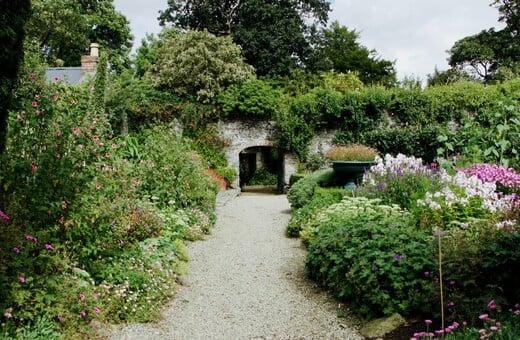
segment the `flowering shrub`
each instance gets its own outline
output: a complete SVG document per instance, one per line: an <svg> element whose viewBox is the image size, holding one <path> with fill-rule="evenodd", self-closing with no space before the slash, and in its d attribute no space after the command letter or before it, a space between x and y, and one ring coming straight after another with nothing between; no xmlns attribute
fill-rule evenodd
<svg viewBox="0 0 520 340"><path fill-rule="evenodd" d="M93 87L87 84L77 87L70 87L59 81L45 82L42 75L32 74L22 80L16 96L19 102L11 117L7 146L0 163L0 310L4 311L1 321L5 338L25 333L37 338L59 331L64 337L75 338L80 333L89 334L90 320L115 321L125 320L146 321L157 318L160 305L171 295L177 277L185 271L186 256L182 238L195 239L206 233L215 221L214 207L216 192L216 182L208 175L206 163L184 142L166 127L147 130L136 136L125 138L112 138L111 131Z"/></svg>
<svg viewBox="0 0 520 340"><path fill-rule="evenodd" d="M386 154L384 158L376 157L376 164L370 168L370 170L364 174L363 183L356 191L356 195L360 195L368 197L381 199L384 204L397 204L403 208L413 211L415 208L417 199L424 197L425 193L429 190L440 187L439 183L439 179L444 170L437 168L435 164L429 166L425 166L420 158L410 157L400 154L396 156Z"/></svg>
<svg viewBox="0 0 520 340"><path fill-rule="evenodd" d="M328 288L339 298L349 304L349 307L367 316L374 316L398 312L408 316L421 308L420 298L423 291L423 282L422 273L430 264L427 245L431 236L417 229L412 215L395 205L382 205L380 200L358 197L345 199L339 203L331 205L318 213L306 236L308 244L308 254L306 264L308 274L322 286Z"/></svg>

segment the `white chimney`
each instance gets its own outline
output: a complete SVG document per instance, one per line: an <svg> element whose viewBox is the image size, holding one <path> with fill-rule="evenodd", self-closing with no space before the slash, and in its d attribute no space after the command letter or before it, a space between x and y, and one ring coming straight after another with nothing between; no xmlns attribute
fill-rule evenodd
<svg viewBox="0 0 520 340"><path fill-rule="evenodd" d="M95 57L99 57L99 44L95 43L91 43L90 46L90 56Z"/></svg>

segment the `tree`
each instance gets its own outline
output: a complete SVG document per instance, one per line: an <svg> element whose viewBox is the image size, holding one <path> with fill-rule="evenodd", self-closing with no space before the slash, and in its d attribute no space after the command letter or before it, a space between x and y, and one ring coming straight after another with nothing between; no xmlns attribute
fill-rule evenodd
<svg viewBox="0 0 520 340"><path fill-rule="evenodd" d="M393 63L389 61L380 59L375 50L370 50L358 43L359 33L339 24L336 20L330 26L330 28L324 28L314 37L315 47L315 51L312 64L316 70L333 70L341 73L356 72L363 83L368 84L372 84L376 83L388 85L394 85L396 82L396 73Z"/></svg>
<svg viewBox="0 0 520 340"><path fill-rule="evenodd" d="M492 5L496 7L500 13L499 20L506 23L508 30L516 36L520 35L520 0L493 0Z"/></svg>
<svg viewBox="0 0 520 340"><path fill-rule="evenodd" d="M451 67L462 70L469 69L469 71L487 82L495 79L496 71L500 68L513 68L516 63L520 62L520 48L517 42L517 38L512 37L510 33L507 29L496 31L492 27L491 29L482 31L475 35L463 38L457 41L449 51L450 56L448 61Z"/></svg>
<svg viewBox="0 0 520 340"><path fill-rule="evenodd" d="M161 13L159 19L162 24L169 22L175 26L184 29L205 29L218 36L231 36L234 42L242 48L243 55L248 63L254 66L258 75L263 76L288 75L293 68L304 67L311 51L308 37L310 33L317 25L326 23L330 6L329 2L325 0L181 0L169 0L167 9Z"/></svg>
<svg viewBox="0 0 520 340"><path fill-rule="evenodd" d="M465 80L466 81L475 81L475 78L471 77L471 75L465 71L456 68L452 68L447 70L441 71L435 68L433 74L428 74L427 79L427 87L434 86L439 86L452 84L456 82Z"/></svg>
<svg viewBox="0 0 520 340"><path fill-rule="evenodd" d="M497 31L493 28L487 30L483 30L477 34L460 39L454 45L448 52L450 56L448 61L451 67L461 70L468 70L485 82L504 80L518 74L520 62L520 45L519 41L520 27L520 0L493 0L491 5L496 7L500 13L499 20L506 23L506 27L504 29Z"/></svg>
<svg viewBox="0 0 520 340"><path fill-rule="evenodd" d="M91 42L96 42L108 54L110 63L114 69L118 70L129 65L129 54L132 44L132 37L130 33L129 22L123 15L115 11L113 0L32 0L33 17L26 23L27 38L39 45L42 52L49 64L57 66L79 66L81 55L88 53L88 48Z"/></svg>
<svg viewBox="0 0 520 340"><path fill-rule="evenodd" d="M13 88L15 85L18 74L18 69L23 56L24 24L30 15L30 0L13 1L7 0L0 0L0 20L2 23L0 30L0 44L1 48L0 57L0 148L0 154L4 152L6 139L8 112L11 100Z"/></svg>
<svg viewBox="0 0 520 340"><path fill-rule="evenodd" d="M157 51L157 58L155 64L151 66L148 75L155 85L162 87L185 97L196 96L198 100L204 103L209 102L227 86L236 83L252 78L254 74L254 69L243 61L239 48L233 43L229 37L218 37L206 31L189 31L166 41Z"/></svg>

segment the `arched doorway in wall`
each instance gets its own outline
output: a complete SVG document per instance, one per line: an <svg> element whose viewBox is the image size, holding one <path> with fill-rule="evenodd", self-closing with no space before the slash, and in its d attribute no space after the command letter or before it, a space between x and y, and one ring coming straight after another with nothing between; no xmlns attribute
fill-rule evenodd
<svg viewBox="0 0 520 340"><path fill-rule="evenodd" d="M239 155L239 186L243 189L250 187L260 187L269 190L270 188L280 194L284 192L284 155L278 152L276 148L269 146L256 146L249 147L241 151Z"/></svg>

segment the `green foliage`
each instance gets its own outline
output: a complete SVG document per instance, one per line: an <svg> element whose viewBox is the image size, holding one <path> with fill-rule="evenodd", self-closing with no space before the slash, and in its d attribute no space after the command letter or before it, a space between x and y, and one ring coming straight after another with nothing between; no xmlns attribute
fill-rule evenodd
<svg viewBox="0 0 520 340"><path fill-rule="evenodd" d="M512 101L507 102L499 102L497 107L483 115L478 116L469 116L462 120L461 125L457 128L448 128L438 135L437 140L441 145L437 150L439 156L443 156L448 159L456 155L463 155L459 161L463 163L469 162L476 163L494 163L507 166L520 167L520 154L516 142L520 136L520 117L518 105Z"/></svg>
<svg viewBox="0 0 520 340"><path fill-rule="evenodd" d="M169 90L182 96L192 96L203 102L210 102L229 85L242 82L253 77L253 68L243 61L240 48L232 42L231 38L219 37L205 31L190 31L172 37L157 49L157 58L155 64L149 69L149 77L155 85Z"/></svg>
<svg viewBox="0 0 520 340"><path fill-rule="evenodd" d="M208 166L193 149L167 126L140 131L140 135L112 138L103 108L104 85L71 87L61 82L45 82L42 70L33 73L25 69L18 88L14 95L15 104L11 117L7 147L0 163L0 208L3 216L0 226L0 248L4 250L0 263L0 309L9 315L4 322L4 330L9 338L21 333L34 338L43 333L52 338L55 331L67 338L90 334L89 325L92 320L107 321L149 321L158 317L159 306L172 294L176 278L185 272L186 255L182 239L198 239L208 232L215 220L214 208L217 184L207 171Z"/></svg>
<svg viewBox="0 0 520 340"><path fill-rule="evenodd" d="M35 0L31 2L32 15L26 26L28 40L39 46L42 54L52 66L78 66L82 55L88 54L89 43L98 43L101 49L107 53L112 68L119 71L129 66L129 53L132 46L132 38L128 20L120 13L115 10L113 1L100 1L88 0L84 1L62 0L53 1Z"/></svg>
<svg viewBox="0 0 520 340"><path fill-rule="evenodd" d="M280 92L272 88L266 81L254 79L250 79L241 84L231 85L218 96L218 104L221 109L223 117L250 119L260 118L271 119L277 111Z"/></svg>
<svg viewBox="0 0 520 340"><path fill-rule="evenodd" d="M288 192L287 197L292 208L296 209L304 207L311 199L314 194L315 189L320 186L322 187L329 186L333 181L334 175L334 171L331 169L323 169L325 170L320 170L306 176L298 181L290 188Z"/></svg>
<svg viewBox="0 0 520 340"><path fill-rule="evenodd" d="M427 233L419 231L415 228L415 220L410 214L396 206L382 205L380 200L371 200L364 198L344 198L342 202L330 206L317 215L308 233L310 234L306 266L309 276L317 281L320 285L329 289L339 298L363 315L373 317L382 314L387 315L396 312L406 315L411 315L421 307L415 296L423 290L423 283L419 275L430 263L427 244L430 237Z"/></svg>
<svg viewBox="0 0 520 340"><path fill-rule="evenodd" d="M0 40L3 47L3 51L0 56L0 64L3 65L0 74L0 154L4 152L7 135L7 124L12 95L12 91L16 83L19 66L23 58L23 53L24 25L30 14L30 0L15 2L7 2L2 4L2 13L0 13L0 19L3 24L0 30Z"/></svg>
<svg viewBox="0 0 520 340"><path fill-rule="evenodd" d="M329 28L324 28L314 37L316 46L313 56L314 68L321 70L333 70L341 73L354 72L358 75L360 80L365 84L395 85L396 81L396 73L393 63L390 61L380 59L375 51L360 45L357 41L359 38L359 33L354 30L350 30L336 21L331 24Z"/></svg>
<svg viewBox="0 0 520 340"><path fill-rule="evenodd" d="M340 188L326 188L316 187L313 196L309 202L299 209L295 209L292 213L291 218L288 224L286 232L288 237L296 237L300 236L300 232L309 224L313 221L319 211L331 205L341 201L345 194L345 190Z"/></svg>
<svg viewBox="0 0 520 340"><path fill-rule="evenodd" d="M375 148L382 154L396 154L400 153L406 155L413 155L424 160L427 163L432 163L437 157L437 148L442 145L437 140L439 134L442 130L437 125L425 125L418 127L401 127L377 129L364 132L358 140L363 143Z"/></svg>
<svg viewBox="0 0 520 340"><path fill-rule="evenodd" d="M270 76L287 75L291 70L299 67L307 61L310 53L310 43L308 39L308 32L314 29L315 23L325 23L327 19L330 3L323 0L307 1L261 1L251 0L239 1L235 0L227 1L204 0L196 2L186 2L168 1L168 8L162 12L159 18L162 24L170 22L176 27L184 29L194 28L208 30L211 34L231 36L237 45L241 46L246 61L255 67L258 76Z"/></svg>
<svg viewBox="0 0 520 340"><path fill-rule="evenodd" d="M139 79L133 76L130 71L124 71L122 74L115 76L110 79L106 95L106 109L110 122L115 134L126 134L130 132L136 132L141 128L145 128L150 126L157 122L169 122L173 120L177 114L180 99L172 93L155 88L148 79Z"/></svg>

